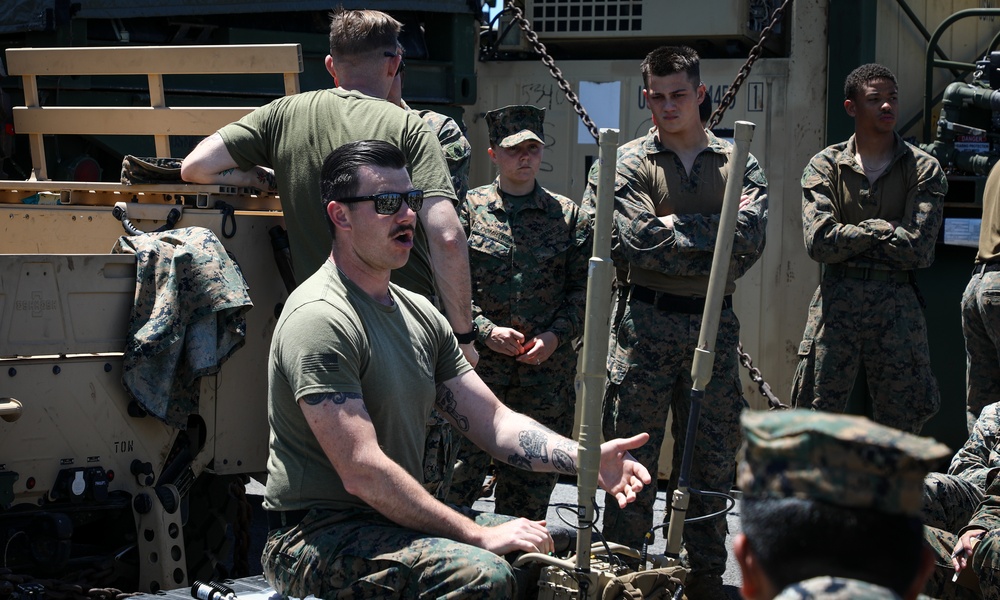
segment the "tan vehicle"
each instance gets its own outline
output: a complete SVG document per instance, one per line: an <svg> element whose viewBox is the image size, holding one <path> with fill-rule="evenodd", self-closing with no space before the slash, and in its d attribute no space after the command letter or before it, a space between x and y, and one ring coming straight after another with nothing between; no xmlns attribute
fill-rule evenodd
<svg viewBox="0 0 1000 600"><path fill-rule="evenodd" d="M125 185L118 183L50 180L43 147L57 134L153 134L159 156L169 156L169 135L206 135L253 108L166 107L162 76L174 73L211 74L256 71L284 81L286 93L297 93L302 62L300 45L265 46L36 49L11 49L6 55L9 73L23 78L26 105L13 111L18 132L30 134L34 180L0 183L3 223L0 227L0 368L0 540L4 567L18 573L65 578L77 572L90 587L111 586L152 591L187 585L192 579L225 576L233 539L245 541L248 532L240 530L242 485L249 474L264 472L267 454L266 359L270 335L285 295L269 232L282 224L279 201L251 190L172 183ZM173 426L149 414L148 406L123 387L123 360L137 288L137 255L108 253L128 228L151 231L168 227L211 229L237 263L252 294L253 308L246 313L245 342L217 373L197 379L198 405L183 416L184 426ZM148 76L149 107L38 107L37 78L42 75L142 74Z"/></svg>

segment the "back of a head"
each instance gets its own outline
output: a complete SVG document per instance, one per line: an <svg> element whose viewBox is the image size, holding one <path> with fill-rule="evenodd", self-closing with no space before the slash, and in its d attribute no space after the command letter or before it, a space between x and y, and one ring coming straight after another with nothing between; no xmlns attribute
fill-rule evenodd
<svg viewBox="0 0 1000 600"><path fill-rule="evenodd" d="M845 78L844 91L845 100L856 100L861 88L872 81L881 80L885 80L897 83L896 77L890 69L878 63L867 63L856 68Z"/></svg>
<svg viewBox="0 0 1000 600"><path fill-rule="evenodd" d="M330 47L330 54L338 63L349 57L360 56L378 51L391 50L397 47L398 38L402 25L399 21L383 12L375 10L347 10L339 6L332 12L329 37Z"/></svg>
<svg viewBox="0 0 1000 600"><path fill-rule="evenodd" d="M696 88L701 83L700 72L700 60L696 51L686 46L662 46L650 52L641 63L640 68L644 84L648 88L649 76L666 76L678 73L686 73L689 79Z"/></svg>
<svg viewBox="0 0 1000 600"><path fill-rule="evenodd" d="M741 418L745 436L745 452L739 468L738 484L744 495L741 514L743 534L766 576L779 590L791 584L816 577L831 576L861 580L892 589L901 595L908 590L920 572L923 545L921 515L924 475L950 457L950 450L943 444L874 423L863 417L799 410L785 411L746 411ZM886 552L885 543L891 543L892 551Z"/></svg>
<svg viewBox="0 0 1000 600"><path fill-rule="evenodd" d="M797 498L744 498L741 505L741 529L760 565L773 585L779 590L801 581L823 576L837 577L860 580L891 589L903 596L919 573L923 536L923 527L920 518L864 509L842 507L809 499Z"/></svg>

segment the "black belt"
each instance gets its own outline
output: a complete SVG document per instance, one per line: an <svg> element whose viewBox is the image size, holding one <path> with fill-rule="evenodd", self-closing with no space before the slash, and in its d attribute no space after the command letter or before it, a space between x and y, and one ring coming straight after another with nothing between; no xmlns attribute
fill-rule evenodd
<svg viewBox="0 0 1000 600"><path fill-rule="evenodd" d="M629 299L649 304L662 311L686 314L703 314L705 305L705 298L679 296L657 291L638 285L631 285ZM732 309L732 296L728 295L723 298L722 309Z"/></svg>
<svg viewBox="0 0 1000 600"><path fill-rule="evenodd" d="M891 270L848 266L837 264L828 264L826 267L826 272L834 276L846 278L884 282L905 283L911 283L915 281L914 275L912 270Z"/></svg>
<svg viewBox="0 0 1000 600"><path fill-rule="evenodd" d="M268 530L274 530L279 528L292 527L301 522L308 513L309 509L302 510L280 511L267 511Z"/></svg>
<svg viewBox="0 0 1000 600"><path fill-rule="evenodd" d="M973 275L975 275L987 272L991 272L1000 270L1000 262L991 262L987 263L980 263L975 265L973 271Z"/></svg>

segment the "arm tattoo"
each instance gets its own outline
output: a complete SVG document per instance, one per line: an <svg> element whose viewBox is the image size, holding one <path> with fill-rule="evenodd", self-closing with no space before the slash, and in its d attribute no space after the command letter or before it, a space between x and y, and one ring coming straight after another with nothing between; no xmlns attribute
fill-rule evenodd
<svg viewBox="0 0 1000 600"><path fill-rule="evenodd" d="M444 384L437 384L436 407L443 413L450 416L454 421L459 430L465 432L469 432L469 422L467 417L457 412L457 402L452 391Z"/></svg>
<svg viewBox="0 0 1000 600"><path fill-rule="evenodd" d="M330 402L337 405L342 405L351 400L363 400L362 395L358 393L348 393L334 392L332 393L326 393L312 394L304 397L303 401L307 404L314 406L318 405L324 402ZM365 411L367 412L366 406Z"/></svg>
<svg viewBox="0 0 1000 600"><path fill-rule="evenodd" d="M525 430L518 434L520 446L524 452L524 456L517 454L511 454L508 458L508 463L517 467L528 470L533 470L531 464L533 460L538 459L543 463L547 463L549 459L548 457L547 448L548 437L545 432L536 430Z"/></svg>
<svg viewBox="0 0 1000 600"><path fill-rule="evenodd" d="M576 457L576 449L574 444L567 440L556 445L552 451L552 463L556 471L560 473L573 475L577 474Z"/></svg>
<svg viewBox="0 0 1000 600"><path fill-rule="evenodd" d="M232 174L237 169L233 168L229 168L224 170L219 173L219 175L226 176Z"/></svg>

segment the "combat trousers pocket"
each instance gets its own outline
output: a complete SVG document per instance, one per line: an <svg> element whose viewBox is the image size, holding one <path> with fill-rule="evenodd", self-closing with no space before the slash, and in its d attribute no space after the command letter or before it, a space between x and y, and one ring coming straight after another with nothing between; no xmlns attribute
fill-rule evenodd
<svg viewBox="0 0 1000 600"><path fill-rule="evenodd" d="M811 408L815 395L815 356L812 339L804 339L800 344L798 352L799 361L793 378L791 394L792 394L791 403L793 408Z"/></svg>

